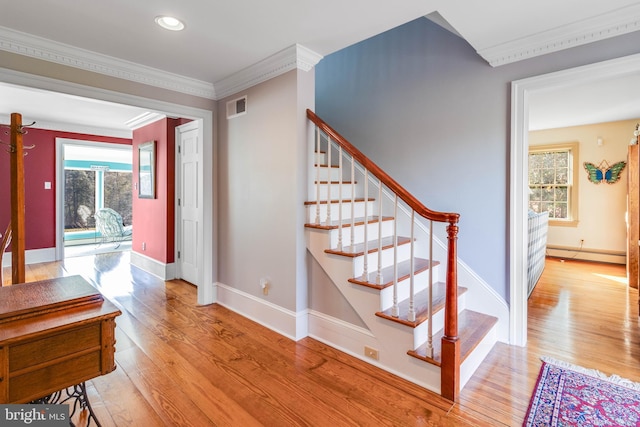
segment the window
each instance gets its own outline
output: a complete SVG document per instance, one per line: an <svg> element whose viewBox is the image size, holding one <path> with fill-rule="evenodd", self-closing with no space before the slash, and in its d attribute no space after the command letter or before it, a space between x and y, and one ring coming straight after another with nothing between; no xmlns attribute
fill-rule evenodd
<svg viewBox="0 0 640 427"><path fill-rule="evenodd" d="M114 209L121 215L125 224L129 226L132 222L132 146L117 146L112 147L102 144L89 142L85 144L64 144L63 162L64 172L64 216L65 240L77 240L70 234L85 236L86 232L93 231L95 227L95 220L93 216L96 210L105 207Z"/></svg>
<svg viewBox="0 0 640 427"><path fill-rule="evenodd" d="M578 221L577 214L577 203L578 142L552 145L531 146L529 150L528 182L529 186L529 208L536 212L549 211L550 225L563 225L576 226Z"/></svg>
<svg viewBox="0 0 640 427"><path fill-rule="evenodd" d="M81 170L67 169L64 171L65 183L64 219L66 231L94 229L95 225L93 215L98 208L107 207L116 210L122 217L125 224L129 226L132 222L132 173L120 171L114 172L106 170Z"/></svg>

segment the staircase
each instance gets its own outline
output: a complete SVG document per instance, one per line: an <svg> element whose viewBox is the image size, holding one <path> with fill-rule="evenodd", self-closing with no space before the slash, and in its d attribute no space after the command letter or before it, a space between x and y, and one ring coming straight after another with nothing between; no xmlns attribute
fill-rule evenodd
<svg viewBox="0 0 640 427"><path fill-rule="evenodd" d="M457 284L457 250L458 214L437 212L428 209L309 109L306 114L316 130L313 145L313 185L308 189L312 199L305 203L307 211L306 232L307 248L369 329L380 349L364 348L364 355L376 360L376 365L423 385L455 402L461 389L496 342L496 317L466 309L467 289Z"/></svg>

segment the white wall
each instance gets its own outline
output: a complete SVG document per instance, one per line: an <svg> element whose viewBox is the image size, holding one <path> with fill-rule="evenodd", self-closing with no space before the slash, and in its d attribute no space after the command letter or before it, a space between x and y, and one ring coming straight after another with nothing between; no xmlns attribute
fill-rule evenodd
<svg viewBox="0 0 640 427"><path fill-rule="evenodd" d="M625 263L626 241L626 219L627 171L625 166L619 181L614 184L595 184L589 181L587 173L583 166L585 161L596 165L605 160L611 165L620 161L627 161L627 148L638 120L621 121L530 132L529 137L530 146L576 141L579 145L578 196L578 226L549 226L547 254L560 257L609 262ZM579 251L580 239L584 239L583 250ZM602 138L603 142L602 146L597 145L597 138Z"/></svg>
<svg viewBox="0 0 640 427"><path fill-rule="evenodd" d="M306 308L306 272L304 244L303 205L306 198L306 182L301 176L306 177L306 162L299 161L306 158L306 139L300 141L306 121L300 122L308 105L298 105L313 99L313 73L294 70L218 102L218 132L219 198L217 207L219 218L219 272L218 281L237 292L294 312ZM247 94L247 114L227 120L226 116L226 102ZM262 278L268 279L270 287L268 296L263 294L260 284ZM298 91L309 91L310 96L304 96Z"/></svg>

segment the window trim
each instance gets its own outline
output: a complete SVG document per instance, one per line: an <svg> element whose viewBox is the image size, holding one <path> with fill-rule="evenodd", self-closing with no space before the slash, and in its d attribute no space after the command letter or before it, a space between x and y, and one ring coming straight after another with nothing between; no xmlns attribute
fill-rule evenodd
<svg viewBox="0 0 640 427"><path fill-rule="evenodd" d="M530 145L528 155L536 153L554 151L570 151L572 160L570 174L572 178L572 183L568 186L569 196L569 207L568 212L571 218L566 220L561 219L549 218L549 226L577 227L579 220L578 215L579 211L578 207L579 161L579 142L577 141L559 143L535 145ZM529 179L527 173L527 189L529 186Z"/></svg>

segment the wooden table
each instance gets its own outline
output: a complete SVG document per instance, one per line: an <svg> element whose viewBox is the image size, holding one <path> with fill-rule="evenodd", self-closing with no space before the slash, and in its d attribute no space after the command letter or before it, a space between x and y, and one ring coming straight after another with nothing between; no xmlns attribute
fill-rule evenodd
<svg viewBox="0 0 640 427"><path fill-rule="evenodd" d="M115 368L115 318L122 313L92 286L80 276L72 276L0 288L0 403L4 404L32 402L69 387L75 387L92 378L112 372Z"/></svg>

